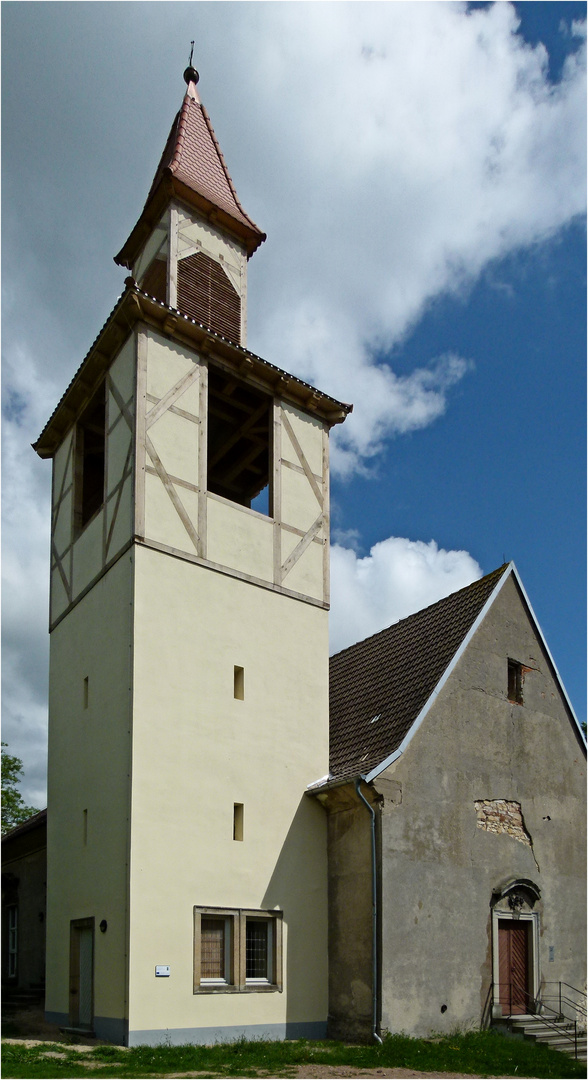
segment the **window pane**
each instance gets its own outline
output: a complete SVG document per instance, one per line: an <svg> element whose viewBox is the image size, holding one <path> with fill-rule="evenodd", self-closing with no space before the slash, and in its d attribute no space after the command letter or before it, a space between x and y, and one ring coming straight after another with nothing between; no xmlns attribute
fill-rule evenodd
<svg viewBox="0 0 588 1080"><path fill-rule="evenodd" d="M259 978L268 979L268 922L256 920L247 920L246 927L246 979L252 979Z"/></svg>
<svg viewBox="0 0 588 1080"><path fill-rule="evenodd" d="M225 919L216 919L202 918L201 923L201 979L214 979L225 980Z"/></svg>

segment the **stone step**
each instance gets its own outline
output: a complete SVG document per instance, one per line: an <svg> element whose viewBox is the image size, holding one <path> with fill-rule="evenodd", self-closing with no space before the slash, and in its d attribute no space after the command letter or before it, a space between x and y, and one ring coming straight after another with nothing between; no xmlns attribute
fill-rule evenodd
<svg viewBox="0 0 588 1080"><path fill-rule="evenodd" d="M513 1031L522 1033L524 1035L530 1035L536 1037L551 1037L559 1034L563 1035L567 1034L573 1037L574 1033L573 1025L554 1025L538 1023L514 1029Z"/></svg>
<svg viewBox="0 0 588 1080"><path fill-rule="evenodd" d="M563 1021L547 1023L538 1018L534 1020L527 1017L496 1025L498 1030L503 1033L530 1041L539 1045L543 1045L575 1057L576 1053L576 1045L574 1037L574 1023ZM586 1033L582 1031L577 1034L577 1059L586 1062L587 1050Z"/></svg>

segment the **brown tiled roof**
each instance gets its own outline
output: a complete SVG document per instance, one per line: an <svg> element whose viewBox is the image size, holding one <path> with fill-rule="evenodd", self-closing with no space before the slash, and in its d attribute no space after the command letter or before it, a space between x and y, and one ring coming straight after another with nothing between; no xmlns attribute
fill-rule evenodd
<svg viewBox="0 0 588 1080"><path fill-rule="evenodd" d="M250 255L262 243L266 236L246 213L240 203L208 114L198 97L194 83L189 83L182 106L173 123L140 219L115 261L130 268L136 249L145 238L144 221L160 211L161 194L171 182L169 193L188 199L192 194L198 207L206 213L220 211L220 219L230 227L231 223L239 235L243 237Z"/></svg>
<svg viewBox="0 0 588 1080"><path fill-rule="evenodd" d="M166 168L179 180L242 223L262 235L261 231L243 209L240 203L206 109L198 100L186 93L182 107L172 126L164 154L159 166L148 199L156 188Z"/></svg>
<svg viewBox="0 0 588 1080"><path fill-rule="evenodd" d="M339 780L367 774L387 759L400 745L436 687L509 564L505 564L492 573L451 595L333 656L330 662L330 780Z"/></svg>

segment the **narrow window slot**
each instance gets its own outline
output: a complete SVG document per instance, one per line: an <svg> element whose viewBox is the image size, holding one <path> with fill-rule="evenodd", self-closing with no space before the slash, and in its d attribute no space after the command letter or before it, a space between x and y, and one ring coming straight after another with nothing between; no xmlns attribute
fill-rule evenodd
<svg viewBox="0 0 588 1080"><path fill-rule="evenodd" d="M87 709L89 705L89 678L90 677L86 676L83 681L83 705L84 709Z"/></svg>
<svg viewBox="0 0 588 1080"><path fill-rule="evenodd" d="M234 666L234 698L240 700L244 700L244 667Z"/></svg>
<svg viewBox="0 0 588 1080"><path fill-rule="evenodd" d="M88 834L88 810L84 808L83 813L83 844L87 846Z"/></svg>
<svg viewBox="0 0 588 1080"><path fill-rule="evenodd" d="M508 683L507 692L508 700L515 703L523 704L523 685L522 664L509 658L508 663Z"/></svg>
<svg viewBox="0 0 588 1080"><path fill-rule="evenodd" d="M233 839L236 841L243 841L244 835L244 804L236 803L234 804L233 827Z"/></svg>

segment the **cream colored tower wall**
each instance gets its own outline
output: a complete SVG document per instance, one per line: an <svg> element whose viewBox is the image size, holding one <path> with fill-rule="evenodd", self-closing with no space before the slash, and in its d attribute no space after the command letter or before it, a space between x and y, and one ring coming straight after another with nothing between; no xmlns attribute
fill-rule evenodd
<svg viewBox="0 0 588 1080"><path fill-rule="evenodd" d="M132 604L132 555L127 552L52 631L50 642L49 750L48 769L48 886L46 1011L61 1023L68 1023L69 994L70 920L95 918L94 976L94 1014L110 1023L114 1036L124 1032L126 1001L128 819L129 815ZM97 927L103 918L108 922L104 935Z"/></svg>
<svg viewBox="0 0 588 1080"><path fill-rule="evenodd" d="M278 400L274 402L273 447L273 518L206 491L207 362L191 350L147 329L140 332L138 384L146 389L138 395L137 458L145 462L144 470L139 468L137 501L144 526L137 524L136 533L165 551L189 557L259 583L324 604L328 604L328 433L322 421Z"/></svg>
<svg viewBox="0 0 588 1080"><path fill-rule="evenodd" d="M57 451L53 460L52 485L51 558L50 593L50 623L66 609L70 601L71 589L70 584L71 576L73 504L73 458L74 434L72 429L66 436Z"/></svg>
<svg viewBox="0 0 588 1080"><path fill-rule="evenodd" d="M136 530L150 540L167 548L196 556L200 549L198 541L199 523L199 461L201 434L201 395L202 369L196 354L150 331L141 333L139 351L140 385L145 387L145 395L139 402L137 437L139 446L138 453L145 461L145 485L137 500L144 505L144 527Z"/></svg>
<svg viewBox="0 0 588 1080"><path fill-rule="evenodd" d="M271 580L273 565L273 528L271 520L266 516L244 507L240 507L218 496L208 494L207 502L207 553L210 561L216 564L230 567L246 575L258 579Z"/></svg>
<svg viewBox="0 0 588 1080"><path fill-rule="evenodd" d="M106 375L106 437L104 502L80 533L76 532L74 515L76 456L76 430L74 425L55 454L53 473L52 550L50 619L51 626L116 557L132 537L132 495L135 357L135 339L131 336L122 347Z"/></svg>
<svg viewBox="0 0 588 1080"><path fill-rule="evenodd" d="M169 212L166 212L160 220L157 226L149 236L141 252L133 266L132 275L136 281L140 280L155 256L167 257L169 249L168 229L169 225Z"/></svg>
<svg viewBox="0 0 588 1080"><path fill-rule="evenodd" d="M158 1041L167 1028L175 1041L197 1037L202 1029L237 1030L257 1025L280 1029L287 1023L325 1022L327 1010L326 826L323 810L303 794L308 783L328 770L327 611L147 548L138 548L136 561L131 891L130 1000L130 1042ZM283 910L284 992L193 994L193 906ZM233 840L233 804L244 805L244 840ZM234 666L244 667L244 701L234 698ZM170 978L155 978L155 966L170 964Z"/></svg>

